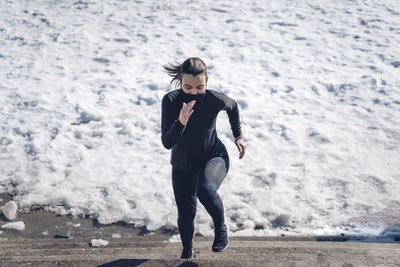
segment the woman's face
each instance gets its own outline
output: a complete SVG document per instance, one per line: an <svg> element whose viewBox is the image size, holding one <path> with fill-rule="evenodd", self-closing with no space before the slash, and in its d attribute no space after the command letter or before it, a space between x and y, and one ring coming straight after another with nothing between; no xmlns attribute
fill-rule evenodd
<svg viewBox="0 0 400 267"><path fill-rule="evenodd" d="M208 79L204 73L193 76L194 75L184 73L182 77L182 88L185 93L196 94L201 94L205 92L206 88L207 81Z"/></svg>

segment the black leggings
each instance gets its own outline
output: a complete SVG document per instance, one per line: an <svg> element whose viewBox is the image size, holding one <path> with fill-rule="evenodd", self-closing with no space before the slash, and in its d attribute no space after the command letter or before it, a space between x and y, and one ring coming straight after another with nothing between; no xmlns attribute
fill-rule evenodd
<svg viewBox="0 0 400 267"><path fill-rule="evenodd" d="M222 200L217 192L229 169L229 157L225 156L226 157L216 157L212 158L203 165L196 171L190 172L185 172L172 167L172 181L176 204L178 211L178 226L183 247L192 247L192 242L194 231L194 221L197 205L197 197L211 216L214 224L214 226L220 226L224 224L224 212Z"/></svg>

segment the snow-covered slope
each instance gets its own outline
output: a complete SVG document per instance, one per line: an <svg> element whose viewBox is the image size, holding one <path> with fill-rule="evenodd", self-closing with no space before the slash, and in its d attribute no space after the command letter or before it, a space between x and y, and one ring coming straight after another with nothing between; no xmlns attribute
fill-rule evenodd
<svg viewBox="0 0 400 267"><path fill-rule="evenodd" d="M91 214L105 224L121 220L153 230L162 227L176 227L177 213L171 183L170 151L162 147L160 130L161 98L172 89L169 85L170 79L160 65L197 55L206 62L210 76L207 88L224 92L238 102L247 153L241 161L233 139L226 112L219 113L217 124L218 135L227 147L231 160L231 168L219 191L224 203L226 220L233 235L377 233L384 229L388 221L371 222L375 212L400 209L400 91L400 6L398 1L182 1L44 1L0 1L0 189L13 194L21 212L40 206L64 214ZM196 219L196 232L212 235L212 220L199 201Z"/></svg>

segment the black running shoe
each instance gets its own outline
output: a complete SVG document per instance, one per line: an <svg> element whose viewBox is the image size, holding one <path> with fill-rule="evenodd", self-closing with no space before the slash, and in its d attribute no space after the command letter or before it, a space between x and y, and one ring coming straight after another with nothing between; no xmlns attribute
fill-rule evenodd
<svg viewBox="0 0 400 267"><path fill-rule="evenodd" d="M193 248L183 248L182 253L180 258L185 259L192 258L196 258L196 253Z"/></svg>
<svg viewBox="0 0 400 267"><path fill-rule="evenodd" d="M228 238L228 229L226 224L223 225L223 226L215 228L215 236L214 241L212 247L212 251L217 252L219 252L223 250L227 247L229 241Z"/></svg>

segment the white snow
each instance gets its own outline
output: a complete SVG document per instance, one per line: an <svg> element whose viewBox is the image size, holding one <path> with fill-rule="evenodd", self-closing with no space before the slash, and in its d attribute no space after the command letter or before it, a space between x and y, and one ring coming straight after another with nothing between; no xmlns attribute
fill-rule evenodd
<svg viewBox="0 0 400 267"><path fill-rule="evenodd" d="M117 233L114 233L110 236L113 238L122 238L121 234Z"/></svg>
<svg viewBox="0 0 400 267"><path fill-rule="evenodd" d="M14 220L16 218L17 212L17 204L13 201L8 201L8 202L4 204L4 205L0 207L0 210L6 218L6 219L10 220Z"/></svg>
<svg viewBox="0 0 400 267"><path fill-rule="evenodd" d="M400 6L396 0L312 1L121 1L42 1L0 1L0 191L11 193L21 210L29 211L31 206L40 205L61 214L90 214L104 224L123 221L154 230L164 226L177 226L177 213L171 181L170 151L162 146L160 128L162 96L174 89L169 86L170 78L160 66L169 62L182 62L190 56L198 56L206 62L210 76L207 88L223 92L238 101L244 139L247 145L246 155L240 161L226 113L220 112L217 122L218 135L230 153L231 167L219 191L223 200L226 220L233 235L327 234L380 232L388 225L387 220L371 225L360 216L373 217L373 213L400 207L400 166L399 162L400 126ZM213 235L212 220L199 201L195 223L198 234Z"/></svg>
<svg viewBox="0 0 400 267"><path fill-rule="evenodd" d="M12 222L6 223L2 225L1 224L1 228L6 229L11 229L15 230L22 231L25 229L25 223L22 221L18 221L16 222Z"/></svg>
<svg viewBox="0 0 400 267"><path fill-rule="evenodd" d="M76 228L80 227L81 225L81 223L74 223L69 221L65 223L67 224L66 225L72 226Z"/></svg>
<svg viewBox="0 0 400 267"><path fill-rule="evenodd" d="M180 244L181 240L180 235L178 234L174 234L176 235L172 235L169 239L168 242L179 242Z"/></svg>
<svg viewBox="0 0 400 267"><path fill-rule="evenodd" d="M91 245L94 246L107 246L109 243L109 241L101 239L92 239L91 241Z"/></svg>

